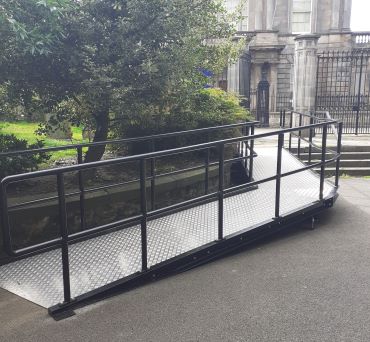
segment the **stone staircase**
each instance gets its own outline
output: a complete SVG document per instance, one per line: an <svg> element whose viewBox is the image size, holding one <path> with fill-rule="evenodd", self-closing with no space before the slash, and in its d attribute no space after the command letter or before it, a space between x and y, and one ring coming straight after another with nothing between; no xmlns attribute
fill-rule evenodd
<svg viewBox="0 0 370 342"><path fill-rule="evenodd" d="M340 176L355 176L357 177L370 176L370 145L343 145L342 148L342 153L340 167ZM335 174L335 164L329 164L327 167L326 172L329 177ZM300 159L307 163L308 157L308 148L301 149L301 154ZM321 160L321 153L312 152L312 161L313 163L317 162ZM333 150L336 150L336 147L328 147ZM294 153L297 153L296 148Z"/></svg>

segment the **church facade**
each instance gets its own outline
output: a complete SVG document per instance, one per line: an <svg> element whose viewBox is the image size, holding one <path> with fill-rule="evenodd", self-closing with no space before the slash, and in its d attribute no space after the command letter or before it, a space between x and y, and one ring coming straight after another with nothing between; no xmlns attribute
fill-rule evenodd
<svg viewBox="0 0 370 342"><path fill-rule="evenodd" d="M270 114L265 126L276 123L276 118L280 109L312 110L314 106L314 94L316 86L316 78L317 62L317 56L328 51L350 51L357 48L370 46L369 33L351 32L350 25L352 0L226 0L228 9L232 10L242 5L242 17L237 26L237 37L248 36L248 43L244 54L236 64L229 66L219 78L217 86L238 93L244 97L245 104L254 112L263 105ZM258 92L264 92L265 99L258 98ZM302 106L302 102L307 102L308 97L308 103ZM304 96L306 100L298 98Z"/></svg>

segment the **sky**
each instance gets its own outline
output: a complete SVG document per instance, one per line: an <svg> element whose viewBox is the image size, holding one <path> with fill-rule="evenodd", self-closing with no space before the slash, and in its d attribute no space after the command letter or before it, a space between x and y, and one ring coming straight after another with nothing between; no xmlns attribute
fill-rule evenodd
<svg viewBox="0 0 370 342"><path fill-rule="evenodd" d="M370 31L370 0L352 0L352 4L351 25L351 30L354 31Z"/></svg>

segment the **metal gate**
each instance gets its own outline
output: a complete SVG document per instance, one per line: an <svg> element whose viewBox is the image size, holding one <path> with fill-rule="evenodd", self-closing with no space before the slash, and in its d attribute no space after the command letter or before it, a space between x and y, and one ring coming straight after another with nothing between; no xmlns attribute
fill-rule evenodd
<svg viewBox="0 0 370 342"><path fill-rule="evenodd" d="M241 103L245 108L250 109L251 101L250 99L251 95L250 87L251 75L251 56L249 52L250 51L247 51L240 57L239 62L239 94L241 97Z"/></svg>
<svg viewBox="0 0 370 342"><path fill-rule="evenodd" d="M343 133L350 134L359 134L370 133L370 108L369 95L370 81L369 74L370 50L361 49L361 50L329 52L325 52L318 56L318 61L315 108L317 112L323 112L328 111L333 119L343 121Z"/></svg>
<svg viewBox="0 0 370 342"><path fill-rule="evenodd" d="M269 125L269 83L267 80L263 80L259 82L257 90L257 112L256 119L260 122L260 126L264 127L268 127Z"/></svg>

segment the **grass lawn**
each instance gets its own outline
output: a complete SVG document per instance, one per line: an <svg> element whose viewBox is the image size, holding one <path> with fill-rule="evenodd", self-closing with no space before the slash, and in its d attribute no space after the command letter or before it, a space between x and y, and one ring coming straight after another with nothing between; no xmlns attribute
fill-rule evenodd
<svg viewBox="0 0 370 342"><path fill-rule="evenodd" d="M56 147L66 145L76 144L89 141L83 139L82 134L82 129L78 127L72 127L72 131L73 135L72 140L66 139L58 139L50 138L46 136L41 136L34 134L38 127L38 123L32 123L24 121L18 121L14 122L0 122L0 133L5 134L14 134L17 138L26 140L30 144L34 143L38 140L42 140L46 147ZM52 151L50 161L54 161L62 158L69 157L74 157L78 154L74 148L70 150L66 150L54 152Z"/></svg>

